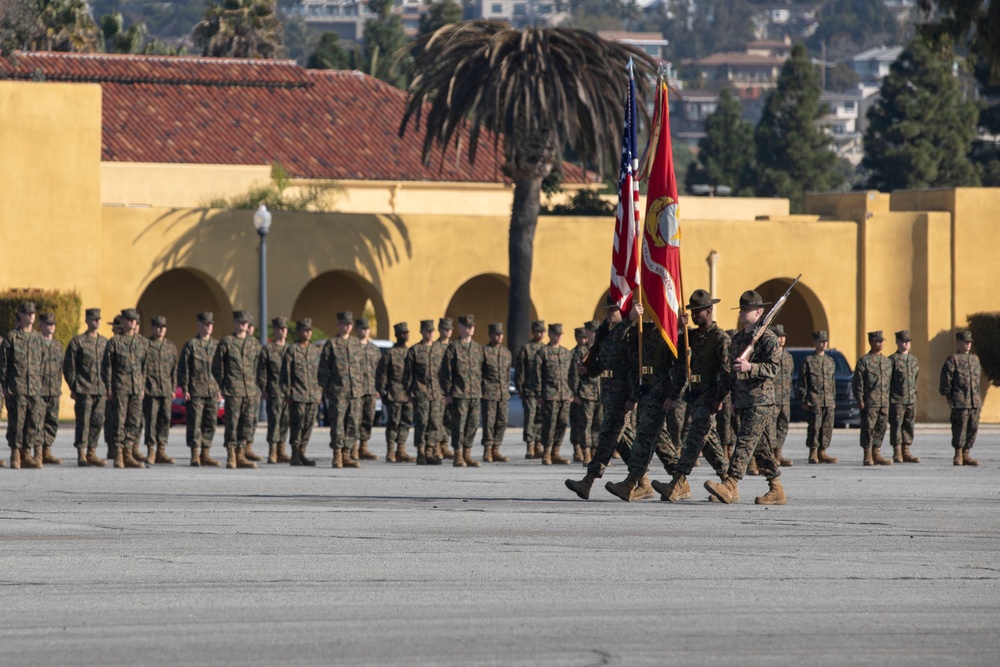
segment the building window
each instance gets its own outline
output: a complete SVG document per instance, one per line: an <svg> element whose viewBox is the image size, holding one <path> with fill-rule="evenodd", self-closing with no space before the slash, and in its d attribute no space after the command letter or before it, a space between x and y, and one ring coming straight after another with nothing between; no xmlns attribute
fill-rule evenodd
<svg viewBox="0 0 1000 667"><path fill-rule="evenodd" d="M493 3L491 6L491 14L503 14L503 8L501 3Z"/></svg>
<svg viewBox="0 0 1000 667"><path fill-rule="evenodd" d="M513 14L515 16L526 16L526 4L519 3L514 5L514 9Z"/></svg>

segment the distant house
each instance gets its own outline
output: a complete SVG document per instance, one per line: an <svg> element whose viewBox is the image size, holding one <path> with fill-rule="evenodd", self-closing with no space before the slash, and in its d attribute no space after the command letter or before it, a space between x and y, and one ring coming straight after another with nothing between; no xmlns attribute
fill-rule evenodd
<svg viewBox="0 0 1000 667"><path fill-rule="evenodd" d="M481 19L505 22L516 28L522 28L530 25L545 26L557 26L568 20L570 16L568 5L554 0L473 0L465 4L464 19Z"/></svg>
<svg viewBox="0 0 1000 667"><path fill-rule="evenodd" d="M658 61L662 61L664 57L664 49L670 44L661 33L653 32L636 32L603 30L596 33L601 37L607 40L631 45L641 50Z"/></svg>
<svg viewBox="0 0 1000 667"><path fill-rule="evenodd" d="M726 52L712 54L701 59L685 61L684 66L689 72L693 69L697 77L707 86L713 83L724 82L738 90L755 89L768 89L773 87L786 58L737 52Z"/></svg>
<svg viewBox="0 0 1000 667"><path fill-rule="evenodd" d="M863 147L862 140L866 122L864 114L874 97L870 89L859 87L857 91L853 91L841 93L823 92L819 101L827 106L828 112L816 122L832 137L837 155L850 161L852 165L857 166L863 157Z"/></svg>
<svg viewBox="0 0 1000 667"><path fill-rule="evenodd" d="M315 31L329 31L335 33L342 40L352 42L362 41L365 20L377 18L375 14L369 10L366 0L302 0L301 4L289 6L287 12L300 14L309 28ZM401 16L406 34L412 37L418 33L420 15L426 13L429 2L414 0L396 0L393 11Z"/></svg>
<svg viewBox="0 0 1000 667"><path fill-rule="evenodd" d="M849 58L846 63L860 78L863 83L870 83L879 81L888 74L891 64L897 59L904 49L902 46L887 47L883 46L865 50Z"/></svg>

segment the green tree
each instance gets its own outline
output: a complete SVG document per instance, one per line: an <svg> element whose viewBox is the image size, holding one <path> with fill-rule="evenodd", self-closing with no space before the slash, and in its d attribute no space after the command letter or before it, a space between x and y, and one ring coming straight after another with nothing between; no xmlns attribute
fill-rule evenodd
<svg viewBox="0 0 1000 667"><path fill-rule="evenodd" d="M324 31L320 36L315 48L307 60L306 67L310 69L330 69L334 70L355 69L355 59L353 52L349 52L341 46L339 37L336 33L329 31Z"/></svg>
<svg viewBox="0 0 1000 667"><path fill-rule="evenodd" d="M754 29L753 18L756 12L753 6L745 0L701 0L694 2L683 1L661 2L661 12L657 19L646 24L646 28L660 31L668 41L665 57L675 61L687 58L700 58L716 52L743 51L749 41L754 40Z"/></svg>
<svg viewBox="0 0 1000 667"><path fill-rule="evenodd" d="M508 251L510 282L508 324L510 349L517 350L525 342L528 334L533 245L543 181L562 161L564 147L571 146L582 159L596 165L607 165L609 151L618 152L626 88L625 67L630 55L638 66L635 76L639 98L645 97L655 66L649 57L633 47L601 39L593 33L569 28L516 29L489 21L471 21L445 26L423 40L422 51L409 69L413 77L399 134L404 135L411 123L418 132L423 121L423 158L429 160L434 146L467 146L469 160L474 162L482 139L493 144L494 150L502 151L505 172L514 184Z"/></svg>
<svg viewBox="0 0 1000 667"><path fill-rule="evenodd" d="M454 0L434 0L430 4L426 13L420 17L418 37L422 37L431 34L445 25L461 22L463 13L462 5Z"/></svg>
<svg viewBox="0 0 1000 667"><path fill-rule="evenodd" d="M125 30L122 14L117 13L101 16L100 24L104 40L104 51L108 53L131 54L141 53L146 41L147 31L145 25L141 23L134 24Z"/></svg>
<svg viewBox="0 0 1000 667"><path fill-rule="evenodd" d="M277 16L277 8L274 0L222 0L221 4L214 2L206 9L203 20L194 26L193 37L196 47L201 51L203 56L239 58L279 58L282 54L282 26Z"/></svg>
<svg viewBox="0 0 1000 667"><path fill-rule="evenodd" d="M222 196L209 197L201 203L204 208L231 209L256 209L262 202L269 210L298 211L331 211L335 209L336 196L342 192L342 188L334 181L321 181L293 189L292 179L282 165L272 163L271 182L253 184L244 192L230 197Z"/></svg>
<svg viewBox="0 0 1000 667"><path fill-rule="evenodd" d="M828 57L834 58L846 56L859 50L882 44L898 43L898 25L893 14L882 1L862 0L832 0L820 5L817 16L818 27L809 40L809 46L815 52L819 52L822 43L826 44Z"/></svg>
<svg viewBox="0 0 1000 667"><path fill-rule="evenodd" d="M878 99L868 112L869 125L864 138L865 156L862 165L870 171L868 187L886 191L901 189L979 185L979 179L969 155L976 132L977 107L964 99L950 68L950 61L946 61L921 39L910 43L891 67L889 75L883 79Z"/></svg>
<svg viewBox="0 0 1000 667"><path fill-rule="evenodd" d="M405 82L404 72L411 60L404 52L407 42L401 17L393 12L394 0L369 0L368 5L369 10L376 14L376 18L366 20L363 29L364 53L369 74L393 85L402 87Z"/></svg>
<svg viewBox="0 0 1000 667"><path fill-rule="evenodd" d="M815 121L823 115L824 107L819 103L820 93L818 75L802 44L796 44L783 67L775 89L768 95L761 118L754 134L757 166L755 191L758 196L777 196L790 198L793 212L801 210L804 193L808 191L827 191L842 185L843 177L836 169L837 157L831 146L831 139L824 131L816 126Z"/></svg>
<svg viewBox="0 0 1000 667"><path fill-rule="evenodd" d="M856 72L844 63L838 63L826 69L825 88L828 91L839 92L849 90L857 90L857 87L860 82L860 77Z"/></svg>
<svg viewBox="0 0 1000 667"><path fill-rule="evenodd" d="M740 103L728 88L721 91L717 109L705 119L705 136L699 142L699 150L696 161L690 165L685 178L685 186L689 193L695 184L706 184L714 186L725 185L731 187L734 194L753 194L750 185L753 156L751 149L753 142L753 127L751 123L742 119L742 108Z"/></svg>
<svg viewBox="0 0 1000 667"><path fill-rule="evenodd" d="M5 53L13 50L75 52L99 52L103 46L100 31L90 14L85 0L1 0L0 5L0 49Z"/></svg>

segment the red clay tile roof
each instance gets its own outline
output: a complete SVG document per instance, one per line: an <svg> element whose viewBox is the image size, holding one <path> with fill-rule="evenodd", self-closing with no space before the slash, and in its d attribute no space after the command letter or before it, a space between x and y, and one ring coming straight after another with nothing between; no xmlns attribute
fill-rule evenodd
<svg viewBox="0 0 1000 667"><path fill-rule="evenodd" d="M292 61L254 60L124 55L14 52L6 61L0 58L0 78L100 83L103 93L102 161L250 165L281 164L292 177L322 179L481 182L502 182L502 159L491 151L492 140L483 141L475 165L470 165L464 150L457 160L453 146L442 164L440 147L435 149L428 166L421 161L422 133L410 127L404 139L397 136L407 94L362 72L305 70ZM584 183L584 173L578 166L566 164L563 168L567 183Z"/></svg>

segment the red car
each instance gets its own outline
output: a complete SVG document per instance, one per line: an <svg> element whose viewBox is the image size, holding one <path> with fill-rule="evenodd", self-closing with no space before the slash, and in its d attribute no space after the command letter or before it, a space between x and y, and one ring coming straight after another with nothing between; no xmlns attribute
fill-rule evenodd
<svg viewBox="0 0 1000 667"><path fill-rule="evenodd" d="M186 403L183 396L183 392L182 388L178 386L175 390L175 395L171 407L171 425L182 425L186 424ZM218 424L225 424L225 399L219 401L218 408Z"/></svg>

